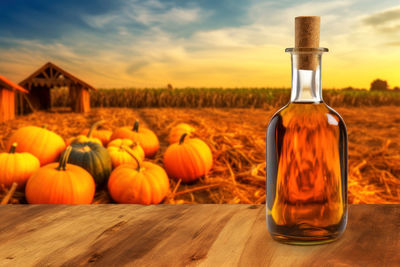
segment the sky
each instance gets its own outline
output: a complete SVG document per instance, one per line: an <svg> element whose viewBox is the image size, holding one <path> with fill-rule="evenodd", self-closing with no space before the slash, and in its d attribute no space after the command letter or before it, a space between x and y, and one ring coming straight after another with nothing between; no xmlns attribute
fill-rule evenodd
<svg viewBox="0 0 400 267"><path fill-rule="evenodd" d="M50 60L88 83L98 88L149 87L165 87L169 83L177 88L182 87L263 87L290 88L290 55L283 50L294 45L294 16L321 15L321 47L328 47L330 51L322 56L323 88L341 88L350 86L358 88L369 88L371 81L377 78L387 80L390 87L400 86L400 2L396 0L378 0L288 1L191 0L116 0L112 1L104 0L0 0L0 74L15 82L19 82Z"/></svg>

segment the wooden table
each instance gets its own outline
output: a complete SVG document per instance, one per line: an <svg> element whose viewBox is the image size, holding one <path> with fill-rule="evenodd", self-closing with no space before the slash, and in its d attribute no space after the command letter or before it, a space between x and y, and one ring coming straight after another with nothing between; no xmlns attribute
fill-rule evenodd
<svg viewBox="0 0 400 267"><path fill-rule="evenodd" d="M166 205L149 206L105 204L100 205L65 206L61 205L10 205L0 207L0 266L78 266L82 265L115 266L296 266L400 266L400 205L350 205L348 228L340 240L329 244L314 246L294 246L277 243L270 238L266 228L264 205Z"/></svg>

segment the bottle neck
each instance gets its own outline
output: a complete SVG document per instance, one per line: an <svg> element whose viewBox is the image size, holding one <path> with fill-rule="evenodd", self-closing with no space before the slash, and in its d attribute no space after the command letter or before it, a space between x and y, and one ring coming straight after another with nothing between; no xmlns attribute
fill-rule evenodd
<svg viewBox="0 0 400 267"><path fill-rule="evenodd" d="M292 70L292 85L290 102L307 103L319 103L323 102L322 95L321 65L321 58L322 52L318 51L317 52L291 52Z"/></svg>

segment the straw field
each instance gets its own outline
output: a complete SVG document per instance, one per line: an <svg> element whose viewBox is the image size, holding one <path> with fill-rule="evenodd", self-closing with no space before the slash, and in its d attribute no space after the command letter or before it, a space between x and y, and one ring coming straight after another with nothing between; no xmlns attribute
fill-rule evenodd
<svg viewBox="0 0 400 267"><path fill-rule="evenodd" d="M167 136L171 127L181 122L189 123L196 128L195 135L204 140L211 148L214 159L214 165L210 174L192 184L181 184L171 181L171 193L163 203L265 203L265 134L267 123L277 108L267 105L263 108L145 108L136 109L128 108L95 108L88 114L71 113L68 108L57 108L50 112L41 112L19 117L12 121L0 125L0 151L4 151L6 140L15 129L27 125L39 125L47 124L49 129L66 138L79 134L82 129L86 128L99 119L105 119L104 128L113 129L125 125L132 125L135 119L139 119L142 123L154 131L160 139L161 147L154 161L162 166L162 156L167 147ZM380 106L378 107L334 107L343 117L347 125L349 137L349 203L400 203L400 134L400 107L392 106ZM96 193L94 203L112 203L105 189ZM10 203L26 203L23 192L15 192ZM0 201L6 194L8 189L0 187Z"/></svg>

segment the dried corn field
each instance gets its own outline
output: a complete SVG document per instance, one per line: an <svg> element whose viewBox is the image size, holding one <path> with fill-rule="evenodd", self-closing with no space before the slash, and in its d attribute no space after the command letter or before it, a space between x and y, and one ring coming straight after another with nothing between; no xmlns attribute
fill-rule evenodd
<svg viewBox="0 0 400 267"><path fill-rule="evenodd" d="M252 89L177 89L173 90L163 89L131 89L99 90L91 93L91 105L94 107L129 107L133 108L152 107L180 107L191 108L195 107L234 108L256 108L281 107L288 102L290 95L290 90L286 89L272 89L268 88ZM373 92L362 90L323 90L324 100L330 105L334 107L342 107L395 105L400 106L400 91L373 91ZM68 91L64 89L52 90L52 106L59 107L68 106Z"/></svg>
<svg viewBox="0 0 400 267"><path fill-rule="evenodd" d="M100 119L106 120L104 128L113 129L120 126L133 124L134 119L138 119L145 125L155 131L161 141L161 149L153 160L162 166L162 156L167 147L167 136L171 127L181 122L189 123L197 129L195 135L207 142L212 150L214 158L214 167L209 175L192 184L184 184L171 181L171 193L163 203L265 203L265 134L267 123L276 109L266 105L264 109L214 108L143 108L139 109L123 108L96 108L86 115L73 113L64 108L54 109L53 113L45 112L38 112L1 124L0 150L4 151L5 143L11 132L22 126L47 124L49 129L54 131L66 138L79 134L82 129L88 127L94 122ZM382 106L380 107L346 108L335 108L343 117L347 124L349 139L349 203L400 203L400 134L400 107ZM112 203L105 189L96 193L94 203ZM15 192L10 203L26 203L23 192ZM0 200L6 195L8 189L0 187Z"/></svg>

